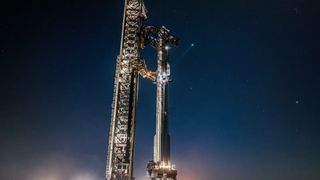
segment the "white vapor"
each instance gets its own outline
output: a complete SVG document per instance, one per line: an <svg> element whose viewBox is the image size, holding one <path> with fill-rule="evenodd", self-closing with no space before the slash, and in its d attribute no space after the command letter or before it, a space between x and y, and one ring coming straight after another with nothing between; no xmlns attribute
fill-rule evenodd
<svg viewBox="0 0 320 180"><path fill-rule="evenodd" d="M103 180L104 175L102 170L104 166L98 162L94 156L90 157L86 156L87 155L82 156L72 157L64 155L58 154L48 154L46 155L40 155L36 158L31 159L15 160L7 162L7 166L3 167L1 171L0 179L13 179L36 180ZM96 169L101 166L100 174Z"/></svg>

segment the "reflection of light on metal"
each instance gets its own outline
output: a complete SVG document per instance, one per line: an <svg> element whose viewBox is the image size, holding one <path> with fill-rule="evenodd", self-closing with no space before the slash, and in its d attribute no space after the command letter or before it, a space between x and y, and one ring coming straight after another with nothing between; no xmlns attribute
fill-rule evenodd
<svg viewBox="0 0 320 180"><path fill-rule="evenodd" d="M149 161L147 169L148 176L148 180L155 180L153 179L162 180L176 180L177 172L175 165L171 164L170 161L158 161L160 162Z"/></svg>
<svg viewBox="0 0 320 180"><path fill-rule="evenodd" d="M151 80L154 81L156 80L155 73L155 72L150 71L146 71L143 77Z"/></svg>
<svg viewBox="0 0 320 180"><path fill-rule="evenodd" d="M161 161L158 167L161 169L167 169L174 170L175 169L175 165L174 165L169 162L166 163L166 162Z"/></svg>
<svg viewBox="0 0 320 180"><path fill-rule="evenodd" d="M169 74L166 73L168 72L162 72L162 74L159 74L158 77L160 83L167 83L169 80Z"/></svg>

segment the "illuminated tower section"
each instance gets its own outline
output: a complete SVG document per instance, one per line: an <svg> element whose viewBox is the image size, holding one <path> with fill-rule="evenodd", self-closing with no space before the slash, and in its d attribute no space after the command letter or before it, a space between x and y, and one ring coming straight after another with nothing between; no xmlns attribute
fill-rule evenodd
<svg viewBox="0 0 320 180"><path fill-rule="evenodd" d="M120 52L117 59L112 107L112 111L109 135L109 141L106 168L106 180L133 180L134 143L135 133L136 109L138 90L138 78L140 74L144 77L149 77L149 73L144 69L144 63L140 56L140 51L142 43L142 39L141 34L146 16L146 11L144 5L143 0L125 0L122 30L120 48Z"/></svg>

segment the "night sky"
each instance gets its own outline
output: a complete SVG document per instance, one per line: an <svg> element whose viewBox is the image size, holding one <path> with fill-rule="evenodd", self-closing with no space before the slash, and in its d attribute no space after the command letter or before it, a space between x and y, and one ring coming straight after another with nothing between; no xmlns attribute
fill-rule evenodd
<svg viewBox="0 0 320 180"><path fill-rule="evenodd" d="M165 26L181 39L179 47L170 49L170 62L173 82L169 86L169 115L172 152L172 161L178 167L178 180L320 180L320 82L319 31L320 3L315 1L299 0L189 0L182 1L164 0L145 0L148 11L147 25ZM45 1L12 1L0 4L0 136L0 180L103 180L104 176L116 57L119 53L120 37L124 0L81 0L67 1L47 0ZM146 164L152 157L155 122L155 85L148 80L140 79L137 119L135 161L135 176L137 180L145 179ZM155 69L156 55L154 49L147 47L142 53L150 69Z"/></svg>

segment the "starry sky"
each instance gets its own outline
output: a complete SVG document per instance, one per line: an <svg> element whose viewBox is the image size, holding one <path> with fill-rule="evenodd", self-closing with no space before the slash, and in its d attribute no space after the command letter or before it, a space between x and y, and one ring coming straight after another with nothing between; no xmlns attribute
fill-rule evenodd
<svg viewBox="0 0 320 180"><path fill-rule="evenodd" d="M318 23L320 15L319 2L309 0L190 0L180 1L164 0L158 1L145 0L148 11L147 25L165 26L181 39L179 47L170 49L170 62L173 82L169 85L169 115L172 152L172 161L178 167L178 180L320 180L320 96L319 27ZM116 56L119 52L120 35L124 2L119 0L36 1L12 1L0 4L0 83L0 180L103 180L104 176ZM140 82L137 118L135 161L135 176L137 180L145 179L145 171L148 160L152 159L153 139L155 124L155 85L142 78ZM148 47L141 52L150 69L155 69L155 50Z"/></svg>

